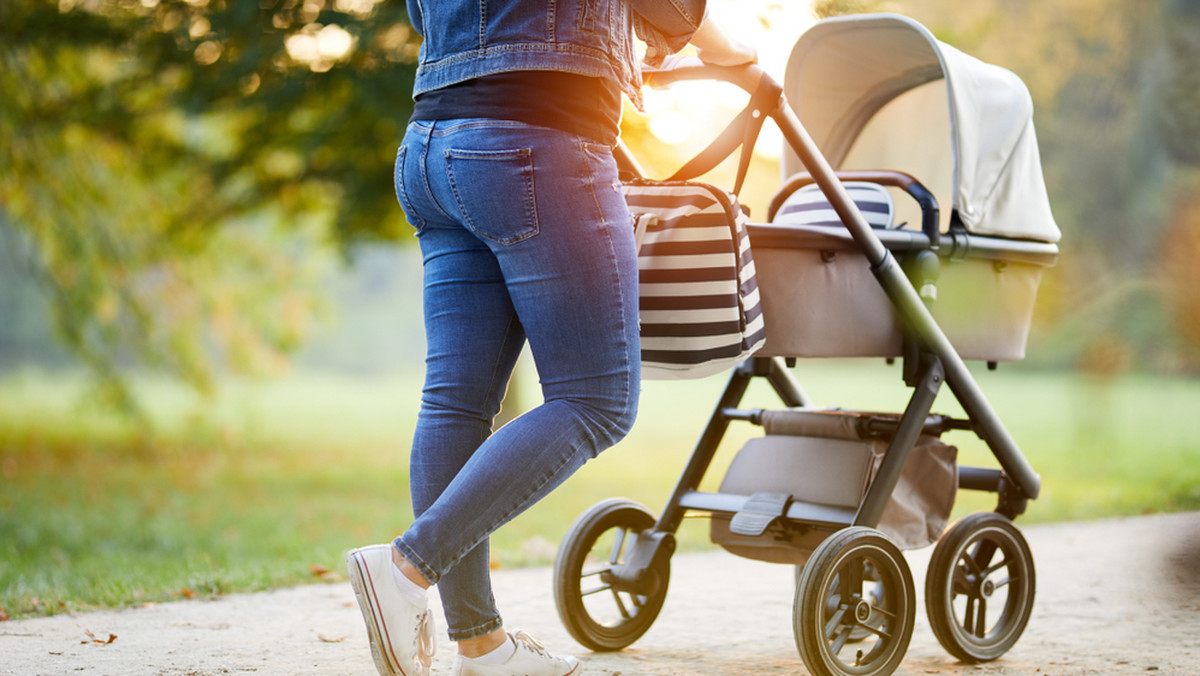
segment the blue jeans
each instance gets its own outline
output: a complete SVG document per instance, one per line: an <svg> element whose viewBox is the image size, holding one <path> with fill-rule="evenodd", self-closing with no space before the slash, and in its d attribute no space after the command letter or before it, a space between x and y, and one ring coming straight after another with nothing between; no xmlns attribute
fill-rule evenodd
<svg viewBox="0 0 1200 676"><path fill-rule="evenodd" d="M424 265L424 312L427 341L426 378L412 449L411 486L415 522L394 544L425 578L439 587L452 641L479 637L503 626L490 591L488 535L545 496L589 460L627 434L635 417L640 383L640 354L637 317L637 264L631 219L620 193L611 149L565 132L509 121L469 119L411 123L397 157L395 181L399 200L418 237ZM492 433L492 425L517 358L527 339L536 366L545 402Z"/></svg>

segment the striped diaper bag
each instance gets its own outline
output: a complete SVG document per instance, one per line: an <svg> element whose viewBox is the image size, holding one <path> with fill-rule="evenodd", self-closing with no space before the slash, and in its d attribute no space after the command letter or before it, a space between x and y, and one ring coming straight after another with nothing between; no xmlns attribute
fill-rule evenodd
<svg viewBox="0 0 1200 676"><path fill-rule="evenodd" d="M675 379L698 378L724 371L751 355L766 340L745 216L734 195L708 184L686 181L658 181L635 179L621 185L634 222L638 250L642 375L648 379Z"/></svg>

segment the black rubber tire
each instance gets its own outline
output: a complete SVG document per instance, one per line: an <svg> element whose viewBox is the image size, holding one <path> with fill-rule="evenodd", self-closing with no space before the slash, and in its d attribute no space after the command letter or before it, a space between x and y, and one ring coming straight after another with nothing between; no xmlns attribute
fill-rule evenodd
<svg viewBox="0 0 1200 676"><path fill-rule="evenodd" d="M601 579L604 571L624 563L639 534L654 527L656 520L646 508L630 499L614 498L597 504L580 516L570 528L559 551L554 568L554 595L560 619L572 637L582 645L594 651L616 651L631 645L647 631L657 617L664 603L670 575L669 558L655 571L658 580L655 591L647 596L614 589L612 585ZM588 580L594 580L594 585L584 586Z"/></svg>
<svg viewBox="0 0 1200 676"><path fill-rule="evenodd" d="M996 659L1009 650L1021 636L1032 613L1036 584L1036 576L1031 550L1016 526L1005 516L990 512L980 512L963 517L944 533L935 548L930 561L925 590L927 615L937 640L951 655L965 662L976 663ZM992 600L1002 593L1003 603Z"/></svg>
<svg viewBox="0 0 1200 676"><path fill-rule="evenodd" d="M797 648L808 671L815 676L880 676L893 673L902 661L911 639L915 620L915 586L907 562L897 546L876 529L855 526L843 529L822 542L812 554L801 573L793 608L793 629ZM850 643L854 644L852 659L844 659L843 652ZM875 605L876 598L886 598L885 605Z"/></svg>

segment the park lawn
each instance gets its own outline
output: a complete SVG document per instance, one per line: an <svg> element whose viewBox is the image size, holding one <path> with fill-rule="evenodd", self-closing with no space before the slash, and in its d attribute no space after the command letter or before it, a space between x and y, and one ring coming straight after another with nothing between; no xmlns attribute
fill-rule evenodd
<svg viewBox="0 0 1200 676"><path fill-rule="evenodd" d="M416 374L377 379L307 374L267 383L229 382L215 400L203 400L172 384L147 380L138 384L154 425L149 433L87 404L82 378L67 374L23 374L0 381L0 609L17 617L252 591L313 581L342 579L342 554L351 547L391 539L412 519L407 499L407 446L420 393ZM1142 375L1102 381L1074 374L1033 372L1003 367L998 372L977 371L977 380L1043 480L1043 491L1019 522L1058 521L1200 508L1200 449L1185 423L1200 410L1200 382ZM616 495L639 500L656 514L662 508L723 386L723 377L697 381L645 383L640 419L628 439L590 463L561 489L493 536L493 560L502 567L549 563L570 522L591 504ZM875 362L803 361L795 372L817 404L868 410L900 410L906 399L898 368ZM739 423L731 429L703 488L714 490L740 442L761 430ZM996 466L988 451L969 433L953 433L945 438L960 447L960 465ZM679 531L682 549L707 548L705 519L694 519ZM956 514L994 507L994 495L960 492ZM745 407L776 405L764 386L754 385ZM938 412L956 413L957 405L946 392L935 407Z"/></svg>

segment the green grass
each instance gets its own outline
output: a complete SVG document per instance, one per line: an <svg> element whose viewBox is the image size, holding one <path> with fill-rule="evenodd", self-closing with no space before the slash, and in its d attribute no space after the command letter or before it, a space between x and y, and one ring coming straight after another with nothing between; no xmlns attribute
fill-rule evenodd
<svg viewBox="0 0 1200 676"><path fill-rule="evenodd" d="M306 375L271 383L229 383L216 401L204 401L169 383L149 381L138 384L155 426L149 434L87 405L83 381L73 376L26 374L0 381L0 608L17 617L271 588L316 580L313 567L340 576L342 552L353 546L391 539L412 519L407 497L407 447L420 385L416 376L371 380ZM1020 522L1053 521L1200 508L1200 447L1187 424L1200 408L1200 382L1143 375L1101 383L1081 376L1005 369L977 372L977 380L1033 466L1043 477L1043 491ZM584 468L561 489L493 536L495 564L506 567L548 563L571 520L593 503L612 496L632 497L657 512L662 508L723 386L723 377L698 381L645 383L640 420L629 438ZM796 374L817 403L867 410L899 410L907 399L897 368L881 363L803 361ZM733 426L704 485L713 490L742 440L761 432L748 425ZM960 449L960 465L996 466L988 451L969 433L947 435ZM706 547L706 521L687 522L679 534L684 549ZM956 513L992 508L995 496L960 491ZM746 406L775 406L764 385L753 386ZM939 399L936 411L957 412L948 393Z"/></svg>

